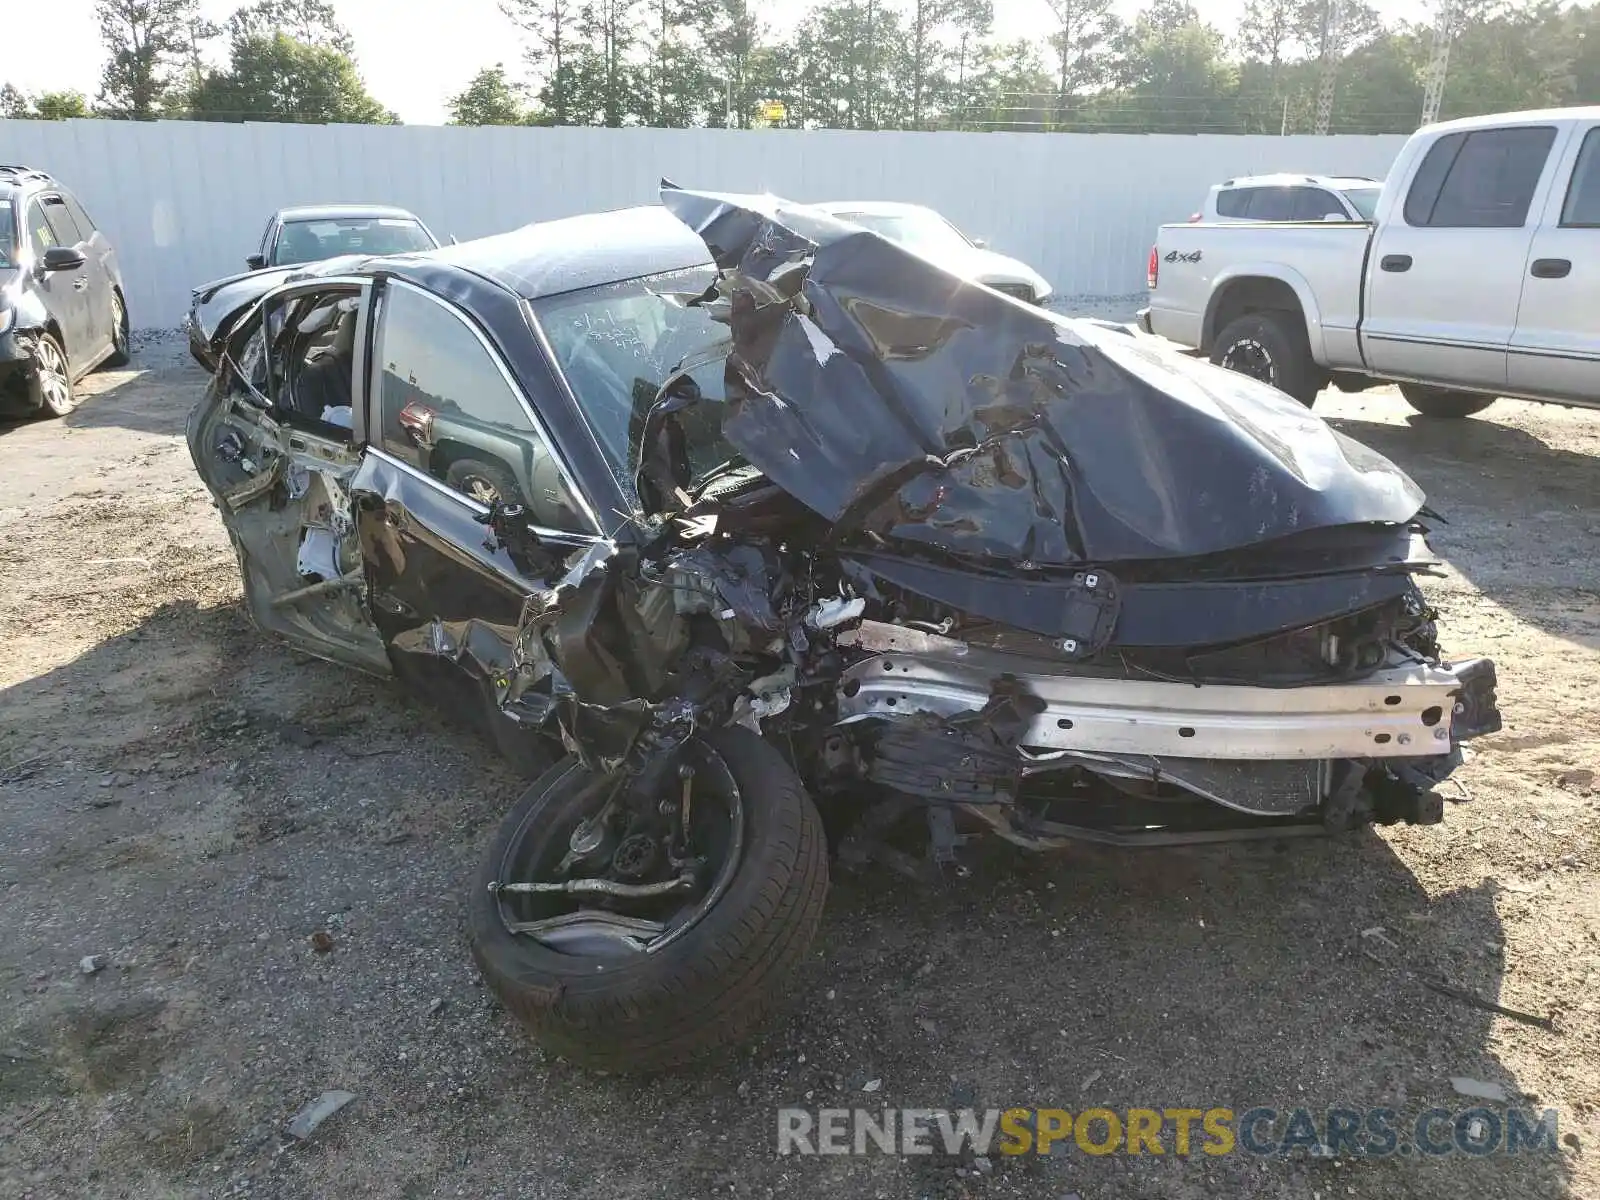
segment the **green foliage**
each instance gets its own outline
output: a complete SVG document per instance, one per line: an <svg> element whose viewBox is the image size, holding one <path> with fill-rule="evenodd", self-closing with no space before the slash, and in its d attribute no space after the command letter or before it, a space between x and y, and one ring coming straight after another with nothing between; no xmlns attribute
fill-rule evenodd
<svg viewBox="0 0 1600 1200"><path fill-rule="evenodd" d="M522 89L508 80L503 63L478 72L463 91L450 100L451 125L519 125L528 123L530 115L522 98Z"/></svg>
<svg viewBox="0 0 1600 1200"><path fill-rule="evenodd" d="M1329 0L1246 0L1237 30L1217 30L1186 0L1148 0L1133 14L1121 0L1035 0L1038 24L1026 40L1005 41L994 31L995 0L498 0L521 31L526 84L501 64L481 70L449 104L457 124L758 125L764 101L782 102L788 127L1294 133L1312 129L1320 86L1331 69L1334 81L1333 133L1410 132L1417 124L1434 35L1430 27L1383 19L1377 0L1341 0L1341 20L1329 21ZM367 93L352 62L353 42L329 0L248 0L220 28L201 18L196 0L96 0L107 58L96 114L146 119L183 114L226 120L390 121L395 118ZM1587 103L1600 99L1600 0L1458 0L1443 116ZM61 92L28 99L12 88L0 92L0 112L58 117L89 114L83 97ZM226 32L231 52L227 70L206 69L206 45Z"/></svg>
<svg viewBox="0 0 1600 1200"><path fill-rule="evenodd" d="M74 91L46 92L30 97L8 83L0 87L0 118L48 120L94 117L84 94Z"/></svg>
<svg viewBox="0 0 1600 1200"><path fill-rule="evenodd" d="M234 37L229 70L207 72L191 97L191 115L200 120L331 123L397 123L398 118L368 94L351 58L330 46L303 42L279 30L269 33L253 33Z"/></svg>
<svg viewBox="0 0 1600 1200"><path fill-rule="evenodd" d="M99 105L102 116L149 121L168 114L181 99L181 64L188 48L190 24L199 20L195 0L98 0L95 10L107 59L102 75Z"/></svg>

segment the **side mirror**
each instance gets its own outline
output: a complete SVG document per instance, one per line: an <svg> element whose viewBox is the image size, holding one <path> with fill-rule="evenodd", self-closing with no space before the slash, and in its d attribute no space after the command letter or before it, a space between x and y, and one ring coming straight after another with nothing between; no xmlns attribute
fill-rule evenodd
<svg viewBox="0 0 1600 1200"><path fill-rule="evenodd" d="M42 268L47 273L61 271L75 270L82 267L86 261L85 255L75 247L55 246L46 250L42 260Z"/></svg>
<svg viewBox="0 0 1600 1200"><path fill-rule="evenodd" d="M247 256L246 260L247 268L252 271L256 271L264 269L267 264L264 256L258 253Z"/></svg>

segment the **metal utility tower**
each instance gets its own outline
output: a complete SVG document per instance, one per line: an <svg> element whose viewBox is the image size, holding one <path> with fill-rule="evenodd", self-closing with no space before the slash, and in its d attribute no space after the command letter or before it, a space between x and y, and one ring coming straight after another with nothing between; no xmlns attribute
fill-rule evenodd
<svg viewBox="0 0 1600 1200"><path fill-rule="evenodd" d="M1341 15L1340 0L1323 0L1323 20L1321 40L1321 76L1314 132L1318 135L1329 134L1338 67L1338 33Z"/></svg>
<svg viewBox="0 0 1600 1200"><path fill-rule="evenodd" d="M1453 39L1455 19L1455 0L1439 0L1437 18L1433 33L1432 56L1427 70L1421 122L1424 126L1437 121L1441 106L1448 65L1450 46Z"/></svg>

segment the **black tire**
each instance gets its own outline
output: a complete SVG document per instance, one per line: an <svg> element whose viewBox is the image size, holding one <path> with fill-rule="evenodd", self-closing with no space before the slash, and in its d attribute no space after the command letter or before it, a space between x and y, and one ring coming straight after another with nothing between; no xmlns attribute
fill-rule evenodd
<svg viewBox="0 0 1600 1200"><path fill-rule="evenodd" d="M1312 406L1323 385L1322 374L1313 359L1303 321L1294 314L1276 311L1259 311L1237 318L1223 329L1214 340L1209 356L1212 363L1259 380L1279 389L1308 407Z"/></svg>
<svg viewBox="0 0 1600 1200"><path fill-rule="evenodd" d="M129 321L125 304L120 293L113 292L113 351L104 361L104 367L117 368L128 365L131 360Z"/></svg>
<svg viewBox="0 0 1600 1200"><path fill-rule="evenodd" d="M705 735L705 745L723 760L740 791L744 808L744 850L724 893L683 936L652 953L613 959L565 954L507 930L498 898L489 891L522 831L536 821L563 828L590 777L573 758L566 759L534 784L504 820L479 867L468 915L472 954L491 989L546 1050L587 1068L620 1072L651 1072L679 1066L729 1048L752 1031L781 996L784 985L808 949L823 910L828 883L826 842L821 819L796 774L776 749L748 730L733 726Z"/></svg>
<svg viewBox="0 0 1600 1200"><path fill-rule="evenodd" d="M29 404L37 411L45 416L64 417L76 408L78 402L70 365L60 342L51 334L42 332L36 335L33 349L34 365L27 387Z"/></svg>
<svg viewBox="0 0 1600 1200"><path fill-rule="evenodd" d="M1494 403L1497 397L1478 393L1443 389L1414 384L1401 384L1400 389L1403 396L1411 407L1420 414L1439 419L1461 419L1482 411Z"/></svg>
<svg viewBox="0 0 1600 1200"><path fill-rule="evenodd" d="M451 462L446 472L445 481L449 486L488 505L496 498L503 504L527 504L521 488L511 471L503 464L465 456Z"/></svg>

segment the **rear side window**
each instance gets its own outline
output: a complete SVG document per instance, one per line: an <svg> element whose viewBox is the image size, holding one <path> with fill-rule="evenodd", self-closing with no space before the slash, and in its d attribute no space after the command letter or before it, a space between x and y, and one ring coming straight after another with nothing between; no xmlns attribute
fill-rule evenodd
<svg viewBox="0 0 1600 1200"><path fill-rule="evenodd" d="M1343 204L1330 192L1321 188L1311 187L1295 188L1294 219L1298 221L1322 221L1331 216L1345 218L1347 214Z"/></svg>
<svg viewBox="0 0 1600 1200"><path fill-rule="evenodd" d="M1264 187L1253 189L1248 214L1250 220L1257 221L1284 222L1295 219L1295 189L1288 187Z"/></svg>
<svg viewBox="0 0 1600 1200"><path fill-rule="evenodd" d="M1459 228L1513 228L1523 226L1556 133L1553 127L1521 127L1456 133L1440 138L1428 151L1414 178L1403 210L1408 225Z"/></svg>
<svg viewBox="0 0 1600 1200"><path fill-rule="evenodd" d="M1217 198L1217 211L1219 216L1234 218L1242 218L1246 216L1250 192L1254 189L1232 188L1219 191Z"/></svg>
<svg viewBox="0 0 1600 1200"><path fill-rule="evenodd" d="M1568 227L1600 227L1600 128L1594 128L1586 135L1578 156L1562 213L1561 224Z"/></svg>

